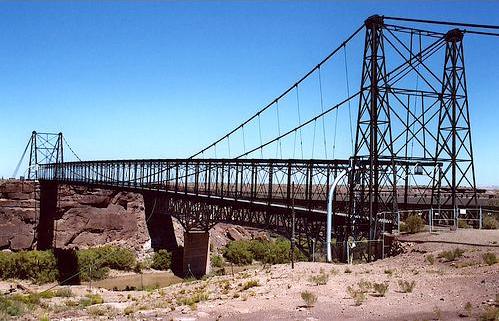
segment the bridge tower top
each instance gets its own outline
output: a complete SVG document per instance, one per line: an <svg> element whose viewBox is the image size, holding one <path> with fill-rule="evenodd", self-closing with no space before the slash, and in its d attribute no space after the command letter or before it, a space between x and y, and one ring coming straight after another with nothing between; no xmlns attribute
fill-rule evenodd
<svg viewBox="0 0 499 321"><path fill-rule="evenodd" d="M367 18L364 22L364 23L366 27L371 29L374 28L379 28L383 26L384 24L384 17L380 15L376 14Z"/></svg>
<svg viewBox="0 0 499 321"><path fill-rule="evenodd" d="M32 131L32 132L24 151L16 167L12 176L14 178L16 177L26 155L29 151L28 165L25 171L22 172L21 176L26 176L27 179L38 179L38 165L53 163L61 163L64 161L63 152L63 140L64 140L62 132L56 133L52 133Z"/></svg>
<svg viewBox="0 0 499 321"><path fill-rule="evenodd" d="M461 30L457 28L449 30L446 34L445 37L446 42L461 42L464 36L464 32Z"/></svg>

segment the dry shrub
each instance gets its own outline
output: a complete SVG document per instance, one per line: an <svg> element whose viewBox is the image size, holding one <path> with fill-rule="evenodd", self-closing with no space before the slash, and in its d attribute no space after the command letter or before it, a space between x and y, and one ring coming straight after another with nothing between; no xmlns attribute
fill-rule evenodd
<svg viewBox="0 0 499 321"><path fill-rule="evenodd" d="M305 303L306 307L310 307L314 306L317 301L317 295L309 291L304 291L302 292L301 293L301 297Z"/></svg>
<svg viewBox="0 0 499 321"><path fill-rule="evenodd" d="M356 289L350 286L348 286L347 289L347 291L354 301L356 306L360 306L367 298L366 293L360 289Z"/></svg>
<svg viewBox="0 0 499 321"><path fill-rule="evenodd" d="M405 231L411 234L417 233L422 231L423 230L425 225L423 220L420 215L414 214L409 216L408 217L405 221L405 226L404 224Z"/></svg>
<svg viewBox="0 0 499 321"><path fill-rule="evenodd" d="M443 258L445 262L448 262L455 261L457 258L462 257L465 251L459 248L455 248L454 250L446 251L441 252L438 256L438 258Z"/></svg>
<svg viewBox="0 0 499 321"><path fill-rule="evenodd" d="M192 296L188 297L182 297L177 299L177 303L180 305L185 305L190 306L193 310L196 306L196 303L200 303L199 302L208 300L209 296L208 293L205 292L201 290L198 291L192 294Z"/></svg>
<svg viewBox="0 0 499 321"><path fill-rule="evenodd" d="M362 280L358 282L359 289L364 292L367 292L372 289L372 283L368 281L362 279Z"/></svg>
<svg viewBox="0 0 499 321"><path fill-rule="evenodd" d="M459 221L458 219L458 227L461 228L468 229L472 227L469 225L467 220L460 219Z"/></svg>
<svg viewBox="0 0 499 321"><path fill-rule="evenodd" d="M485 311L485 312L480 315L480 321L495 321L499 320L499 308L497 307L488 307Z"/></svg>
<svg viewBox="0 0 499 321"><path fill-rule="evenodd" d="M376 296L384 297L388 291L388 289L389 285L386 283L375 283L377 282L373 283L373 287Z"/></svg>
<svg viewBox="0 0 499 321"><path fill-rule="evenodd" d="M257 280L252 280L245 282L242 286L242 290L246 290L250 288L258 286L259 284Z"/></svg>
<svg viewBox="0 0 499 321"><path fill-rule="evenodd" d="M499 227L499 223L495 217L491 216L487 216L483 218L483 223L482 225L484 229L498 229Z"/></svg>
<svg viewBox="0 0 499 321"><path fill-rule="evenodd" d="M472 309L473 307L471 303L469 302L467 302L465 306L465 309L467 313L467 316L470 317L472 316Z"/></svg>
<svg viewBox="0 0 499 321"><path fill-rule="evenodd" d="M329 275L325 273L326 272L322 269L321 269L319 274L318 275L314 275L309 278L309 281L314 284L318 286L319 285L326 285L329 279Z"/></svg>
<svg viewBox="0 0 499 321"><path fill-rule="evenodd" d="M410 282L406 280L400 280L398 281L399 287L401 292L406 293L411 293L415 287L416 283L415 281L410 281Z"/></svg>
<svg viewBox="0 0 499 321"><path fill-rule="evenodd" d="M498 261L496 256L495 253L489 252L487 252L482 255L482 257L484 262L490 266L496 264Z"/></svg>

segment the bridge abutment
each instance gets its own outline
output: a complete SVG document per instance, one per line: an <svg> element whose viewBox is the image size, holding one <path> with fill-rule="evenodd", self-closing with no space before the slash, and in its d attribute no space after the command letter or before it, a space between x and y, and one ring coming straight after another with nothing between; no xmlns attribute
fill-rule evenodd
<svg viewBox="0 0 499 321"><path fill-rule="evenodd" d="M209 245L210 243L209 232L205 231L186 231L184 234L184 242L183 265L183 273L184 277L193 276L197 278L209 273L210 259L209 251L210 251Z"/></svg>

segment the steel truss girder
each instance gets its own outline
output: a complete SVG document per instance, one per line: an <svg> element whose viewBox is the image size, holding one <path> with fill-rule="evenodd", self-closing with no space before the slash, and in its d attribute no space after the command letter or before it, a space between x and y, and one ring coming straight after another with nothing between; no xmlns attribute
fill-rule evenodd
<svg viewBox="0 0 499 321"><path fill-rule="evenodd" d="M173 194L162 192L153 192L155 198L159 201L157 211L176 217L186 230L208 230L218 223L230 223L268 230L291 239L292 223L292 208L284 206L269 206L265 204L242 202L233 200L187 196L183 194ZM295 237L299 248L305 253L311 255L313 243L323 244L325 232L325 214L317 211L309 211L304 208L295 208ZM345 216L334 217L339 225L343 225Z"/></svg>

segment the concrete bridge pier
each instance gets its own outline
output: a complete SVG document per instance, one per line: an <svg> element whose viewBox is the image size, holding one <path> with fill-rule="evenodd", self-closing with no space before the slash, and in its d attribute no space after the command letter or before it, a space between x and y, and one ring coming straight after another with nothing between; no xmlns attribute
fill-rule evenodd
<svg viewBox="0 0 499 321"><path fill-rule="evenodd" d="M182 264L183 256L182 248L178 244L173 223L172 216L167 213L166 200L159 195L151 193L144 193L143 195L145 208L145 218L147 227L151 241L151 247L156 251L164 249L172 253L172 271L179 276L183 276L183 268Z"/></svg>
<svg viewBox="0 0 499 321"><path fill-rule="evenodd" d="M154 250L165 249L172 253L172 271L177 275L181 277L194 277L198 278L208 273L210 264L209 259L209 244L210 246L209 231L191 229L184 232L184 245L182 249L178 244L172 219L170 203L173 201L166 196L158 193L143 193L145 208L145 217L151 241L151 245Z"/></svg>
<svg viewBox="0 0 499 321"><path fill-rule="evenodd" d="M183 277L194 277L198 278L209 273L210 261L210 243L209 232L205 231L200 231L193 230L184 232L184 242L183 265Z"/></svg>
<svg viewBox="0 0 499 321"><path fill-rule="evenodd" d="M40 202L39 204L40 208L38 222L36 229L36 248L39 250L45 250L52 249L54 245L54 222L56 218L57 212L58 184L53 182L40 181Z"/></svg>

